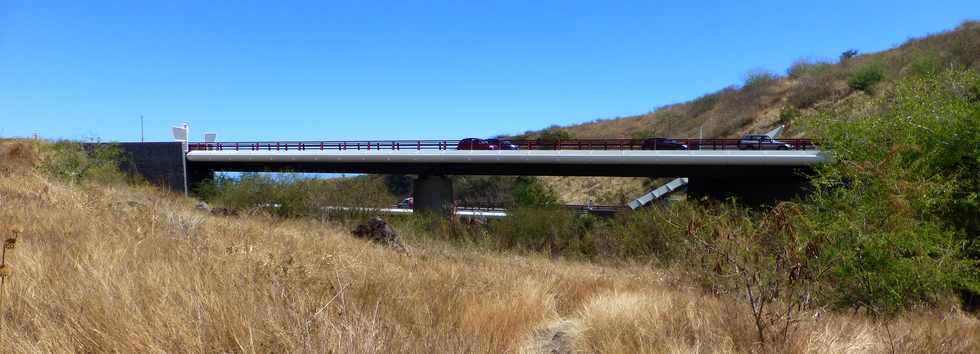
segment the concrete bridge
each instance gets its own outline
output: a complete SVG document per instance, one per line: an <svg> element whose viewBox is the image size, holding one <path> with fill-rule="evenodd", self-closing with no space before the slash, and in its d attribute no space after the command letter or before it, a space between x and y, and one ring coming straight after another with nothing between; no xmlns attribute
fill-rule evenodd
<svg viewBox="0 0 980 354"><path fill-rule="evenodd" d="M455 140L258 142L160 143L119 143L121 147L132 155L131 168L153 181L185 192L195 184L212 177L215 172L303 172L326 173L417 174L414 193L416 209L442 210L453 201L453 187L449 175L620 176L649 177L688 177L688 194L718 198L737 197L749 203L763 202L792 197L806 185L806 173L827 158L811 141L805 139L783 140L779 149L741 144L737 139L678 139L686 149L679 149L675 146L652 146L642 140L607 139L603 140L541 141L513 141L507 149L489 150L459 149Z"/></svg>

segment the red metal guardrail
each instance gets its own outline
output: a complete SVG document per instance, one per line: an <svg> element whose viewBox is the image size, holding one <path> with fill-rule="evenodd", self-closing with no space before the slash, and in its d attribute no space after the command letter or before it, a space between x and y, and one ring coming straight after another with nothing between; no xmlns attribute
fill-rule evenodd
<svg viewBox="0 0 980 354"><path fill-rule="evenodd" d="M469 141L460 145L463 140L378 140L366 141L362 140L340 141L285 141L188 143L190 151L304 151L315 150L326 151L331 150L335 151L418 150L736 150L814 150L818 147L811 139L778 139L769 142L757 141L746 141L739 139L661 139L585 139L563 140L500 140L507 143L500 143L493 146Z"/></svg>

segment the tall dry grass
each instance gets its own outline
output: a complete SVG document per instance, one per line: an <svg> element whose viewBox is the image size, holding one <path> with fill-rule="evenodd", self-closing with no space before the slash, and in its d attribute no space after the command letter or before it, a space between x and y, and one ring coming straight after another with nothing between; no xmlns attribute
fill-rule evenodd
<svg viewBox="0 0 980 354"><path fill-rule="evenodd" d="M261 217L218 217L193 209L194 201L145 187L68 185L21 166L3 169L0 175L0 228L23 227L16 251L6 259L13 267L0 316L0 352L307 352L311 353L446 352L747 352L768 350L783 352L980 352L980 321L957 311L921 312L883 322L857 316L813 312L781 347L758 348L748 312L733 298L707 296L684 285L675 272L642 265L606 266L469 249L407 235L413 251L403 254L351 237L337 225L302 219L284 220ZM9 166L11 155L2 155L0 165Z"/></svg>

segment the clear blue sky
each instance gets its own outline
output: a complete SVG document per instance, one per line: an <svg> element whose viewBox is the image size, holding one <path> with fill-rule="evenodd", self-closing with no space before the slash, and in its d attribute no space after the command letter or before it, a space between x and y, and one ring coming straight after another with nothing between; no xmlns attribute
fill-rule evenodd
<svg viewBox="0 0 980 354"><path fill-rule="evenodd" d="M45 1L0 0L0 136L28 136L36 132L47 138L139 140L139 115L144 115L147 140L169 140L169 127L188 120L197 140L204 131L218 132L220 140L394 138L450 138L491 135L642 113L741 82L746 73L759 68L781 73L799 57L833 59L849 47L865 52L884 50L911 38L953 28L964 20L980 18L980 1L784 1L676 2L470 1L425 2L231 1Z"/></svg>

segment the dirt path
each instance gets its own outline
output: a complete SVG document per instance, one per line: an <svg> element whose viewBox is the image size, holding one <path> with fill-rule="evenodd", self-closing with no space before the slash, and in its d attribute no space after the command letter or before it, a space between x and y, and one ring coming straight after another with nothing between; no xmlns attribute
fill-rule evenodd
<svg viewBox="0 0 980 354"><path fill-rule="evenodd" d="M547 326L534 331L529 341L520 352L528 353L568 354L582 352L575 349L575 343L577 338L583 330L583 326L580 320L576 320L561 319L552 323Z"/></svg>

